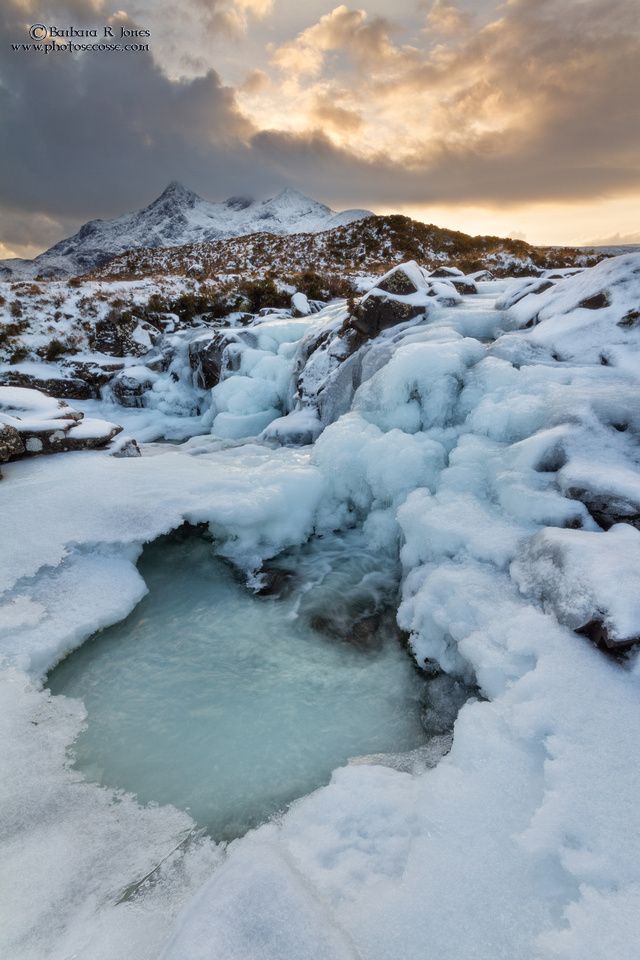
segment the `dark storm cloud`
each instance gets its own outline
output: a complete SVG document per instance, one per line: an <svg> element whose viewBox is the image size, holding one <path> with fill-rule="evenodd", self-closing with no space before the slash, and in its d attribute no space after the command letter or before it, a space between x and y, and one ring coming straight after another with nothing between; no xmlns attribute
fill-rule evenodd
<svg viewBox="0 0 640 960"><path fill-rule="evenodd" d="M3 54L0 70L0 127L4 144L0 169L0 205L4 210L2 240L9 245L26 243L25 224L42 225L42 214L68 221L118 214L153 199L171 179L178 178L211 195L239 192L254 181L258 190L272 187L276 179L256 176L256 164L245 144L253 128L237 111L233 91L223 85L214 70L191 81L171 82L147 53L85 53L72 58L63 52L48 55L10 51L10 43L25 39L25 11L10 2L0 13L0 43ZM94 25L105 21L77 0L66 22L61 14L54 22Z"/></svg>

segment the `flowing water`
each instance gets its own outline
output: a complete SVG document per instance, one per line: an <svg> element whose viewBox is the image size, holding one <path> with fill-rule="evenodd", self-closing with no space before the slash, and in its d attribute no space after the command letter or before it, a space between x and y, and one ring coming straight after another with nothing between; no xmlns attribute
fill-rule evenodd
<svg viewBox="0 0 640 960"><path fill-rule="evenodd" d="M353 543L332 538L285 558L274 581L289 590L283 598L256 596L214 552L208 540L193 536L165 538L145 548L139 567L150 591L127 619L101 632L62 662L48 677L51 692L82 698L88 713L87 727L74 746L76 767L91 780L133 792L144 802L172 803L188 812L217 839L233 838L329 780L331 771L354 756L411 750L424 743L425 681L398 640L391 616L379 615L396 591L396 570Z"/></svg>

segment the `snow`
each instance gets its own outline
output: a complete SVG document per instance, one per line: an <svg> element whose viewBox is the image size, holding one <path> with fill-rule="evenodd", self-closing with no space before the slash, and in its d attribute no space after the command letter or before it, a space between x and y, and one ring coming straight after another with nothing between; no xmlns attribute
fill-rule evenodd
<svg viewBox="0 0 640 960"><path fill-rule="evenodd" d="M32 390L27 388L0 386L0 411L7 411L12 420L19 419L24 419L23 414L30 415L34 421L58 421L63 422L74 419L71 415L72 411L68 404L50 397L39 391Z"/></svg>
<svg viewBox="0 0 640 960"><path fill-rule="evenodd" d="M308 299L304 293L297 291L292 295L291 302L294 315L301 316L308 316L312 311L311 306Z"/></svg>
<svg viewBox="0 0 640 960"><path fill-rule="evenodd" d="M611 640L618 643L640 637L640 531L622 522L610 528L606 533L586 531L547 529L534 536L512 568L512 574L522 592L540 598L545 608L552 610L559 621L575 629L579 628L602 616Z"/></svg>
<svg viewBox="0 0 640 960"><path fill-rule="evenodd" d="M346 316L343 304L301 320L271 315L256 328L262 342L239 350L239 367L213 391L213 435L126 461L87 451L8 465L0 489L4 534L0 547L0 590L8 625L2 637L7 731L2 738L3 875L20 878L8 884L3 935L15 960L77 956L86 960L160 956L167 960L295 960L304 957L423 960L426 954L445 960L635 960L640 933L639 676L636 653L616 661L574 630L600 617L615 642L638 636L640 539L633 514L638 497L638 379L640 254L617 257L580 273L548 278L552 285L537 293L481 281L479 297L449 308L438 302L424 315L373 340L361 357L362 373L345 409L322 421L324 429L311 448L274 447L275 440L318 424L313 404L295 406L290 378L322 330L335 339ZM477 684L478 695L458 713L451 750L433 769L354 763L335 771L330 783L223 851L208 841L195 842L167 861L167 876L120 904L117 893L172 851L191 828L187 816L165 807L146 808L73 778L63 754L83 718L80 704L49 697L36 686L45 669L98 625L125 614L143 588L133 563L141 544L184 521L208 523L220 551L248 570L314 533L360 528L370 545L402 570L398 618L418 664ZM309 383L316 385L351 361L328 353L312 355ZM240 437L269 417L262 443L215 439ZM63 596L76 597L65 624ZM490 292L504 296L497 311Z"/></svg>

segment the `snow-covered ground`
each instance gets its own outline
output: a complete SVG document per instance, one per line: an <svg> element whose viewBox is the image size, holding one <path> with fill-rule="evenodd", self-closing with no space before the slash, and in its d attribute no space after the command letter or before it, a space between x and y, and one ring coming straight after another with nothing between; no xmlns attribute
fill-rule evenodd
<svg viewBox="0 0 640 960"><path fill-rule="evenodd" d="M351 318L341 303L306 318L268 317L233 343L234 360L212 392L209 434L178 446L149 444L138 459L115 459L97 450L6 464L0 490L1 715L4 728L0 742L1 938L11 960L155 958L166 960L424 960L635 960L640 939L639 669L631 643L640 636L640 400L640 255L631 253L570 276L479 285L479 295L456 297L413 268L386 281ZM477 682L482 696L461 708L450 753L433 770L405 771L377 764L352 764L335 771L331 783L226 848L196 833L188 816L168 807L148 807L81 780L65 763L65 752L83 722L82 704L49 695L40 684L49 667L98 628L126 616L145 591L135 566L142 544L186 521L209 524L219 551L249 573L282 550L318 534L360 526L371 548L402 564L402 599L398 614L418 663ZM307 431L317 438L311 446L281 446ZM132 410L128 431L150 412Z"/></svg>

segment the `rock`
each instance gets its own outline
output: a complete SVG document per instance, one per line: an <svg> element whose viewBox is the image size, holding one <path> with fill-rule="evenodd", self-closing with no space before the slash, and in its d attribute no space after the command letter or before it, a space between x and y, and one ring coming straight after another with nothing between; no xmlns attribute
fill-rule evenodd
<svg viewBox="0 0 640 960"><path fill-rule="evenodd" d="M74 422L65 429L61 427L52 427L45 422L39 429L28 428L19 431L25 446L25 455L49 454L90 449L98 449L107 445L116 435L122 431L122 427L103 421L86 420L81 422Z"/></svg>
<svg viewBox="0 0 640 960"><path fill-rule="evenodd" d="M322 431L322 424L318 416L318 411L312 406L298 408L290 413L271 422L262 432L261 439L274 441L285 446L299 446L312 444Z"/></svg>
<svg viewBox="0 0 640 960"><path fill-rule="evenodd" d="M0 385L23 387L39 390L51 396L67 399L91 399L97 397L98 393L82 379L75 377L40 377L19 371L5 370L0 375Z"/></svg>
<svg viewBox="0 0 640 960"><path fill-rule="evenodd" d="M263 566L256 578L257 588L255 591L259 596L268 597L283 597L291 590L294 578L293 572L279 567L271 566Z"/></svg>
<svg viewBox="0 0 640 960"><path fill-rule="evenodd" d="M599 526L606 531L616 524L621 523L626 523L640 530L640 504L620 496L611 491L604 495L588 489L571 486L565 490L565 496L579 501L585 505L590 514Z"/></svg>
<svg viewBox="0 0 640 960"><path fill-rule="evenodd" d="M410 303L387 294L375 287L363 298L355 309L349 323L351 327L367 339L376 337L381 331L411 320L424 313L427 308L423 305Z"/></svg>
<svg viewBox="0 0 640 960"><path fill-rule="evenodd" d="M2 448L8 462L21 457L103 447L111 441L123 429L119 426L103 420L85 419L82 413L71 408L64 400L51 398L39 391L29 388L5 386L0 388L0 428L5 439Z"/></svg>
<svg viewBox="0 0 640 960"><path fill-rule="evenodd" d="M473 295L479 293L475 282L467 277L457 278L459 277L453 277L450 281L455 288L460 294L467 295Z"/></svg>
<svg viewBox="0 0 640 960"><path fill-rule="evenodd" d="M624 328L632 328L640 324L640 310L631 309L624 315L617 325Z"/></svg>
<svg viewBox="0 0 640 960"><path fill-rule="evenodd" d="M640 531L627 523L617 523L604 532L581 529L545 528L533 536L520 550L519 556L511 563L510 574L522 593L539 601L546 612L552 612L561 624L592 639L610 649L625 649L639 641L640 633Z"/></svg>
<svg viewBox="0 0 640 960"><path fill-rule="evenodd" d="M125 407L134 408L142 408L144 404L144 395L153 385L156 376L150 371L143 372L147 369L143 367L136 367L129 371L125 370L118 373L110 382L110 388L116 402Z"/></svg>
<svg viewBox="0 0 640 960"><path fill-rule="evenodd" d="M440 279L448 279L456 277L464 277L463 271L457 268L442 266L430 272L429 277Z"/></svg>
<svg viewBox="0 0 640 960"><path fill-rule="evenodd" d="M618 652L623 653L631 647L640 643L640 636L626 638L622 641L611 638L609 631L605 623L598 619L593 619L576 630L577 633L588 638L595 646L604 651L610 653Z"/></svg>
<svg viewBox="0 0 640 960"><path fill-rule="evenodd" d="M543 279L534 284L528 289L528 293L540 294L551 288L555 285L553 279Z"/></svg>
<svg viewBox="0 0 640 960"><path fill-rule="evenodd" d="M577 304L577 308L582 308L594 310L602 309L610 305L610 299L606 291L600 291L600 292L584 299Z"/></svg>
<svg viewBox="0 0 640 960"><path fill-rule="evenodd" d="M134 438L126 435L120 435L110 443L109 450L109 454L114 457L119 458L139 457L142 455L137 442Z"/></svg>
<svg viewBox="0 0 640 960"><path fill-rule="evenodd" d="M291 299L291 308L292 316L298 318L308 316L313 312L307 296L303 293L299 291L294 293Z"/></svg>
<svg viewBox="0 0 640 960"><path fill-rule="evenodd" d="M360 650L369 651L375 651L381 649L383 640L380 629L382 619L380 614L375 614L363 617L354 624L350 635L348 638L351 643Z"/></svg>
<svg viewBox="0 0 640 960"><path fill-rule="evenodd" d="M72 376L85 382L91 391L91 396L96 398L100 397L100 388L110 381L115 373L123 369L124 363L115 359L110 361L101 362L91 361L66 361L64 365L70 372Z"/></svg>
<svg viewBox="0 0 640 960"><path fill-rule="evenodd" d="M15 427L5 424L0 424L0 462L8 462L25 454L25 447L19 432Z"/></svg>
<svg viewBox="0 0 640 960"><path fill-rule="evenodd" d="M140 321L128 312L122 312L112 309L107 316L97 321L93 338L93 346L98 351L115 357L142 356L149 351L159 332L149 324Z"/></svg>
<svg viewBox="0 0 640 960"><path fill-rule="evenodd" d="M377 289L399 296L408 296L418 292L418 286L402 265L388 272L377 285Z"/></svg>
<svg viewBox="0 0 640 960"><path fill-rule="evenodd" d="M194 379L197 386L203 389L210 389L219 383L223 367L223 357L224 351L229 341L226 331L225 332L209 333L194 340L190 343L188 353L190 366L194 372Z"/></svg>

